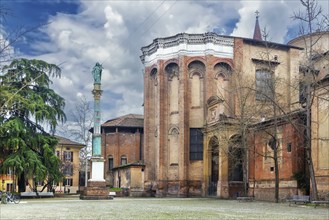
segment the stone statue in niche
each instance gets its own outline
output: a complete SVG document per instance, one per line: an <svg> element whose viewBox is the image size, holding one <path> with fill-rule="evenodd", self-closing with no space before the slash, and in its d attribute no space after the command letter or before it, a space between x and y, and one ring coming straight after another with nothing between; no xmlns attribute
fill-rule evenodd
<svg viewBox="0 0 329 220"><path fill-rule="evenodd" d="M211 112L211 118L212 120L216 119L217 114L216 109L212 109Z"/></svg>
<svg viewBox="0 0 329 220"><path fill-rule="evenodd" d="M208 115L209 113L208 117L208 121L211 122L215 121L218 117L218 111L217 106L216 108L212 108L208 110Z"/></svg>

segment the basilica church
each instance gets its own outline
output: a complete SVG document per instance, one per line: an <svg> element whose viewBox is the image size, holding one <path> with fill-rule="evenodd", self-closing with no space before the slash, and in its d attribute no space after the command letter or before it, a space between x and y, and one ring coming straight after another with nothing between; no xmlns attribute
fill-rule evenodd
<svg viewBox="0 0 329 220"><path fill-rule="evenodd" d="M158 196L202 196L213 195L226 198L242 193L244 188L255 187L256 182L254 176L252 183L248 180L255 173L250 160L251 154L266 160L267 148L258 154L256 149L251 153L247 146L253 141L247 138L248 127L259 122L266 123L266 118L270 118L274 115L273 108L277 101L286 112L297 112L299 95L292 86L298 78L299 72L299 66L298 59L301 48L263 41L257 18L253 39L218 35L214 33L196 34L188 34L184 33L169 37L155 39L152 44L142 48L141 60L145 66L144 83L145 110L144 131L144 155L146 168L145 173L146 187L155 188ZM262 172L265 176L273 174L274 167L264 162ZM270 139L270 134L257 140L267 146ZM288 186L295 185L290 180L286 180ZM288 176L292 174L296 170L291 170ZM282 127L279 135L284 133ZM259 185L264 185L260 180Z"/></svg>
<svg viewBox="0 0 329 220"><path fill-rule="evenodd" d="M279 181L280 200L296 194L308 194L310 186L306 179L308 174L305 162L304 133L304 112L300 100L300 57L303 49L299 46L269 42L262 38L257 15L253 38L245 38L219 35L215 33L193 34L182 33L164 38L157 38L149 45L142 47L141 61L144 65L144 137L143 156L145 168L143 170L144 192L152 192L158 197L167 196L182 197L193 196L214 196L222 198L234 198L238 196L252 196L258 199L274 200L275 178Z"/></svg>

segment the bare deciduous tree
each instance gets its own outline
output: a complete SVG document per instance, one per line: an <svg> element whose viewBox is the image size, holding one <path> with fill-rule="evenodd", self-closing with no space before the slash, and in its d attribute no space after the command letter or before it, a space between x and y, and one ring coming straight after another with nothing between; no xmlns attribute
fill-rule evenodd
<svg viewBox="0 0 329 220"><path fill-rule="evenodd" d="M300 125L299 121L291 118L291 112L299 108L293 107L291 101L288 97L298 97L298 90L293 90L298 84L298 73L295 73L296 79L288 81L285 73L279 73L276 69L279 64L276 60L274 55L278 45L267 42L268 33L264 29L263 34L263 49L260 49L254 60L257 70L255 75L246 73L237 65L231 74L230 83L230 88L227 92L235 97L235 105L229 105L228 102L224 102L226 108L232 118L231 123L227 120L220 120L218 124L218 129L222 131L229 130L234 130L238 135L238 140L226 140L228 144L229 148L222 151L226 154L229 161L229 172L242 165L244 188L244 193L247 194L248 178L249 154L264 158L273 161L273 170L275 174L275 201L279 202L279 165L281 161L281 155L282 148L280 144L282 138L279 130L282 122L292 124L298 135L303 136L303 132L298 131ZM264 133L264 138L261 144L269 147L258 149L250 145L248 138L253 129L258 129ZM270 126L266 127L260 127L265 120L270 122ZM236 150L231 150L231 145ZM287 87L293 87L287 91ZM287 65L281 62L280 65ZM225 100L224 93L222 98ZM284 93L289 92L289 94Z"/></svg>
<svg viewBox="0 0 329 220"><path fill-rule="evenodd" d="M58 133L71 138L81 143L85 144L84 148L80 150L80 171L84 172L85 176L85 186L87 186L88 175L89 165L89 160L91 156L91 134L89 131L90 128L92 128L93 120L93 110L90 104L84 96L81 96L75 106L74 110L72 110L70 115L72 120L71 119L71 123L67 123L61 127Z"/></svg>
<svg viewBox="0 0 329 220"><path fill-rule="evenodd" d="M306 141L305 145L306 153L306 158L309 169L311 183L312 185L312 195L314 200L318 200L318 193L313 163L313 159L311 153L311 143L312 139L311 130L311 106L312 108L315 93L314 90L314 85L316 85L319 79L318 73L319 72L316 67L316 63L324 57L323 51L315 45L321 40L323 31L329 31L328 15L324 14L322 9L316 0L299 0L303 7L303 10L295 12L292 18L300 22L299 34L302 38L304 42L303 46L304 50L303 59L301 63L301 84L304 89L303 97L304 99L304 106L306 110Z"/></svg>

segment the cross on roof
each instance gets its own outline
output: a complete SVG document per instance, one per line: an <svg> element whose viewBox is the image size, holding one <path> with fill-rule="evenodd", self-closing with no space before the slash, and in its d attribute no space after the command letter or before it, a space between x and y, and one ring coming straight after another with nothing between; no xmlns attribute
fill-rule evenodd
<svg viewBox="0 0 329 220"><path fill-rule="evenodd" d="M258 40L262 40L262 38L260 28L258 19L259 15L259 11L257 10L255 11L256 17L256 21L255 26L253 39Z"/></svg>

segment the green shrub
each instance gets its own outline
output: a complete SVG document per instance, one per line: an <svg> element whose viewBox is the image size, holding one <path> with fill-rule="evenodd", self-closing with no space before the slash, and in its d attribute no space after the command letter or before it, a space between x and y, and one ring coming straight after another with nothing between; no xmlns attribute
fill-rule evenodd
<svg viewBox="0 0 329 220"><path fill-rule="evenodd" d="M113 187L108 189L110 190L108 191L115 192L121 192L122 190L122 188L117 188Z"/></svg>

